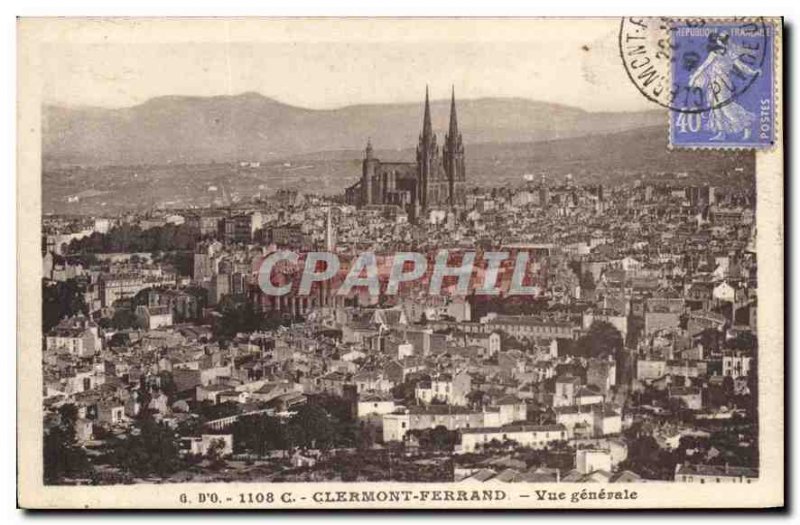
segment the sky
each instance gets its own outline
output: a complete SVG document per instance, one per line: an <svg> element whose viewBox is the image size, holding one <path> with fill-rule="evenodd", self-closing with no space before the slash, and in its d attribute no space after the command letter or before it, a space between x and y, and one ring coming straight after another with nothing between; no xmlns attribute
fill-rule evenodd
<svg viewBox="0 0 800 525"><path fill-rule="evenodd" d="M153 20L73 21L73 27L41 28L45 36L43 67L43 98L48 104L123 107L139 104L153 97L168 95L212 96L256 92L291 105L319 109L369 103L418 102L426 84L430 86L432 99L447 98L452 84L460 99L487 97L517 97L569 105L592 111L618 111L656 109L629 81L619 57L617 43L618 19L590 19L444 20L440 19L392 20L322 19L302 20Z"/></svg>

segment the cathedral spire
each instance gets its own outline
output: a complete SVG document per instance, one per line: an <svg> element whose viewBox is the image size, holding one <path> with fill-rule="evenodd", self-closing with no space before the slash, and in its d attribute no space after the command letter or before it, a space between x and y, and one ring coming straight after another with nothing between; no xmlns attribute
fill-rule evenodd
<svg viewBox="0 0 800 525"><path fill-rule="evenodd" d="M455 91L453 85L451 95L451 102L450 119L448 132L445 137L445 143L443 147L443 156L442 163L447 182L447 203L451 206L462 205L464 200L463 183L465 179L464 158L464 153L461 136L458 130L457 116L455 98Z"/></svg>
<svg viewBox="0 0 800 525"><path fill-rule="evenodd" d="M372 160L373 156L373 147L371 141L371 137L369 137L368 140L366 147L365 154L365 158L369 160Z"/></svg>
<svg viewBox="0 0 800 525"><path fill-rule="evenodd" d="M451 102L450 120L449 127L449 137L452 141L456 141L458 137L458 129L456 109L454 90L454 86L452 87Z"/></svg>
<svg viewBox="0 0 800 525"><path fill-rule="evenodd" d="M431 121L430 110L429 97L428 86L426 85L425 105L424 112L423 128L422 132L423 140L427 143L431 139L433 134Z"/></svg>

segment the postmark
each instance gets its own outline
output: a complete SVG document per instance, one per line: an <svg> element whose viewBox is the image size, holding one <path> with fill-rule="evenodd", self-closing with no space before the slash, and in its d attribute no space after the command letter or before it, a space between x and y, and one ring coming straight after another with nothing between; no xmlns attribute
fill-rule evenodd
<svg viewBox="0 0 800 525"><path fill-rule="evenodd" d="M670 19L664 18L642 17L627 17L622 19L620 26L619 39L619 47L620 57L630 80L640 92L644 96L651 101L667 108L672 108L672 87L670 81L670 62L672 54L670 46Z"/></svg>
<svg viewBox="0 0 800 525"><path fill-rule="evenodd" d="M669 110L670 146L696 148L764 148L773 146L775 135L774 88L774 29L760 18L715 20L696 18L630 18L621 21L619 37L620 56L629 78L643 96Z"/></svg>

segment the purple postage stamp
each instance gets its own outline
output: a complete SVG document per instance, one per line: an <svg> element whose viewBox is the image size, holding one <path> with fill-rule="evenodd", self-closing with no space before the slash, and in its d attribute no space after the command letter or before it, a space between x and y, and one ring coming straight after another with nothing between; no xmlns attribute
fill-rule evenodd
<svg viewBox="0 0 800 525"><path fill-rule="evenodd" d="M774 27L757 19L743 19L739 21L726 22L695 20L674 21L670 28L671 67L670 144L674 147L707 148L771 148L775 141L774 58Z"/></svg>

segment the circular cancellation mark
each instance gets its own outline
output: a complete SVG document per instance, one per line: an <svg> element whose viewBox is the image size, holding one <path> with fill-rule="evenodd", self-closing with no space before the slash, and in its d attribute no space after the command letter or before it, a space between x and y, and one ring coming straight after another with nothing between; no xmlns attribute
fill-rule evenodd
<svg viewBox="0 0 800 525"><path fill-rule="evenodd" d="M619 35L619 52L628 77L642 95L653 102L671 110L684 113L700 113L725 106L749 89L757 79L757 75L741 75L713 90L703 85L694 72L703 66L710 53L736 53L747 59L753 66L760 69L764 62L768 43L768 34L763 18L734 18L721 21L698 18L626 17L621 20ZM702 48L688 43L696 39L681 39L682 34L703 34L705 38ZM759 39L760 45L753 46L753 38Z"/></svg>

